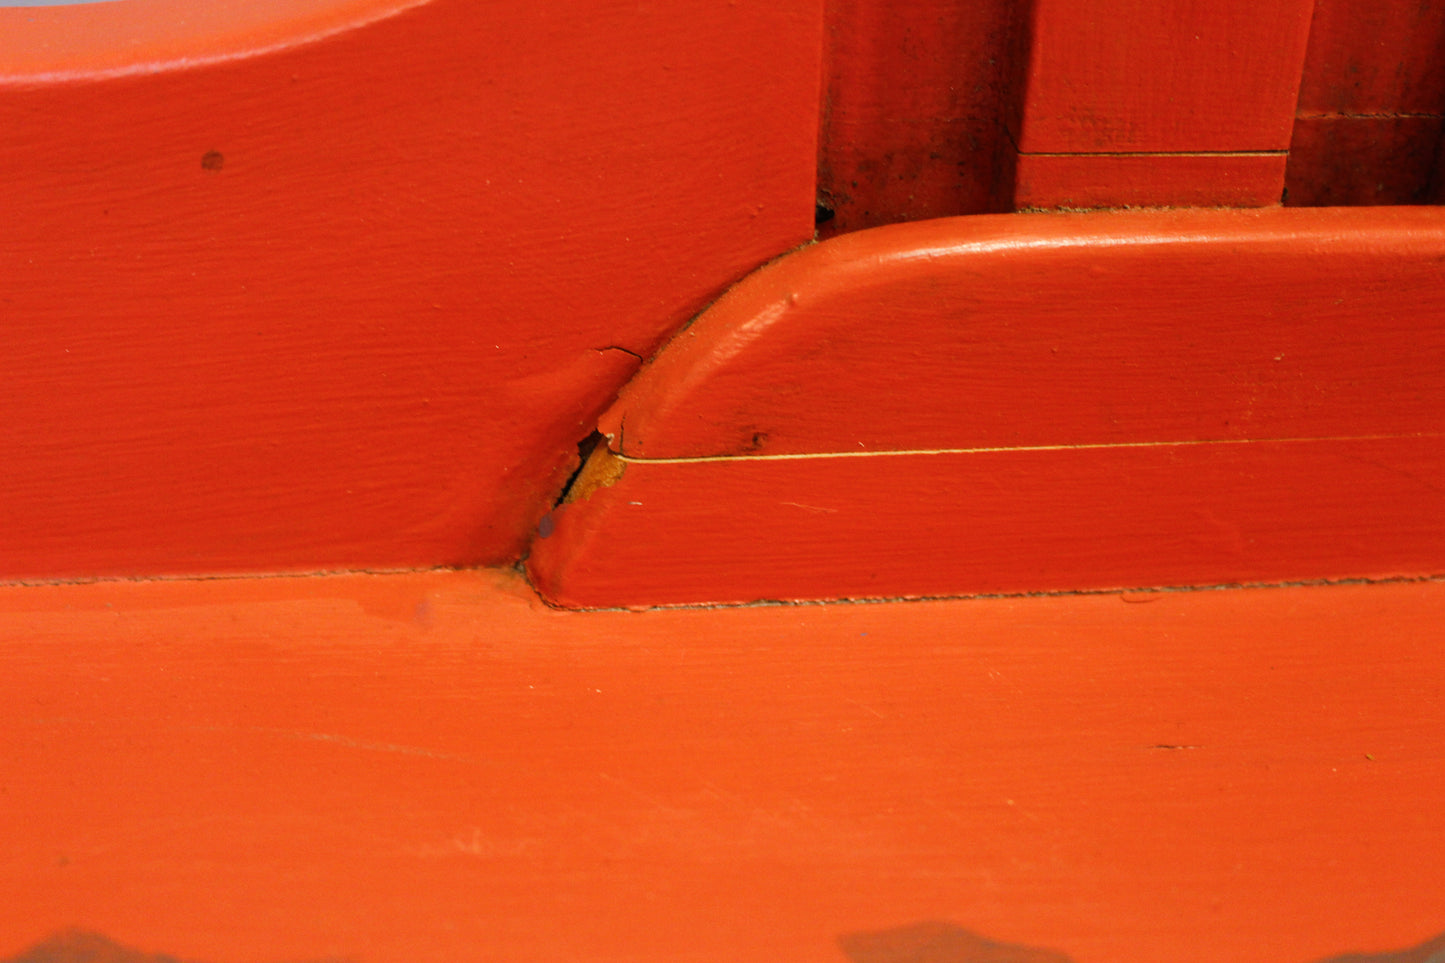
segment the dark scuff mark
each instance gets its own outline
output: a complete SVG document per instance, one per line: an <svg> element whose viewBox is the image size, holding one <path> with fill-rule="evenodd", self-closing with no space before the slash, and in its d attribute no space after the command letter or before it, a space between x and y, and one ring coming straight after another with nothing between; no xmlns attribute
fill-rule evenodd
<svg viewBox="0 0 1445 963"><path fill-rule="evenodd" d="M188 963L170 955L148 953L125 946L100 934L78 929L72 929L52 935L33 947L0 963ZM343 960L317 960L315 963L348 963Z"/></svg>
<svg viewBox="0 0 1445 963"><path fill-rule="evenodd" d="M201 166L203 170L210 171L220 171L224 166L225 160L224 156L221 152L214 150L210 150L203 154L201 160Z"/></svg>
<svg viewBox="0 0 1445 963"><path fill-rule="evenodd" d="M640 364L644 359L640 353L618 345L608 345L600 348L594 349L600 353L612 351L617 351L629 356L635 360Z"/></svg>
<svg viewBox="0 0 1445 963"><path fill-rule="evenodd" d="M1070 957L1056 951L1019 945L994 942L955 925L936 921L926 921L890 930L842 935L837 942L851 963L1073 963Z"/></svg>
<svg viewBox="0 0 1445 963"><path fill-rule="evenodd" d="M1417 946L1402 950L1375 954L1359 953L1350 953L1326 958L1315 963L1445 963L1445 932Z"/></svg>
<svg viewBox="0 0 1445 963"><path fill-rule="evenodd" d="M750 426L743 427L740 439L735 446L736 452L740 454L756 454L762 452L770 437L768 432L761 430L756 430L756 426Z"/></svg>
<svg viewBox="0 0 1445 963"><path fill-rule="evenodd" d="M837 941L850 963L1073 963L1070 957L1058 951L1014 944L998 943L947 922L927 921L888 930L844 935ZM1314 963L1445 963L1445 932L1413 948L1381 953L1349 953L1314 961Z"/></svg>
<svg viewBox="0 0 1445 963"><path fill-rule="evenodd" d="M149 954L123 946L101 935L81 930L72 930L52 935L37 945L3 963L182 963L177 958L162 954Z"/></svg>

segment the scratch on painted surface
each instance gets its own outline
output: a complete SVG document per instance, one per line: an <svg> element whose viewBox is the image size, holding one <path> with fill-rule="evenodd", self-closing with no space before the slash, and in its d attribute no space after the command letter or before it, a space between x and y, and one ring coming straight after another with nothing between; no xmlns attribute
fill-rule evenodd
<svg viewBox="0 0 1445 963"><path fill-rule="evenodd" d="M783 502L782 504L801 509L816 514L836 514L838 510L833 508L818 507L795 502Z"/></svg>
<svg viewBox="0 0 1445 963"><path fill-rule="evenodd" d="M498 859L523 856L540 841L532 838L509 838L487 833L478 827L471 827L469 832L459 833L441 845L427 844L405 848L402 854L413 857L427 859L455 857L471 857L481 859Z"/></svg>
<svg viewBox="0 0 1445 963"><path fill-rule="evenodd" d="M251 731L270 734L297 740L323 742L359 750L391 753L442 760L474 763L479 761L471 757L422 747L390 743L365 741L338 734L294 730L253 727Z"/></svg>

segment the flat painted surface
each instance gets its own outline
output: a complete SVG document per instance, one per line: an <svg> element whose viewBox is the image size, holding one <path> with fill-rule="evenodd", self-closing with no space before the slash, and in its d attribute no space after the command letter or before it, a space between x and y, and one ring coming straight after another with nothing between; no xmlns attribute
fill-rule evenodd
<svg viewBox="0 0 1445 963"><path fill-rule="evenodd" d="M1032 7L1027 82L1021 120L1015 132L1018 149L1025 153L1266 151L1287 149L1314 3L1306 0L1260 4L1251 0L1181 0L1165 4L1150 0L1036 0Z"/></svg>
<svg viewBox="0 0 1445 963"><path fill-rule="evenodd" d="M1073 208L1201 206L1261 207L1279 204L1284 186L1286 156L1285 152L1250 154L1020 154L1016 157L1014 206L1020 209L1041 208Z"/></svg>
<svg viewBox="0 0 1445 963"><path fill-rule="evenodd" d="M820 2L619 4L611 1L502 4L433 0L376 21L377 4L285 4L285 11L356 19L323 36L286 25L287 42L251 56L180 62L115 77L100 53L64 53L61 72L40 83L25 62L1 61L0 297L4 300L6 349L0 361L0 579L406 567L512 561L576 464L576 446L643 356L735 279L812 236L821 13ZM177 6L137 0L98 8L0 11L6 51L74 18L99 29ZM179 36L198 43L212 23L247 20L239 10L201 14Z"/></svg>
<svg viewBox="0 0 1445 963"><path fill-rule="evenodd" d="M98 2L115 2L115 0L0 0L0 7L37 7L54 6L77 5Z"/></svg>
<svg viewBox="0 0 1445 963"><path fill-rule="evenodd" d="M780 260L737 286L682 333L630 383L600 424L620 454L649 459L1223 440L1387 436L1440 431L1445 395L1445 288L1440 283L1445 247L1445 211L1431 208L1123 212L961 218L886 227L833 239Z"/></svg>
<svg viewBox="0 0 1445 963"><path fill-rule="evenodd" d="M572 608L811 599L919 597L1445 574L1445 493L1438 481L1445 462L1445 434L1404 438L992 450L972 452L628 462L616 482L553 511L549 535L534 542L527 565L533 580L545 597Z"/></svg>
<svg viewBox="0 0 1445 963"><path fill-rule="evenodd" d="M1004 113L1015 93L1019 53L1014 32L1022 17L1020 0L921 0L902 5L881 0L830 0L826 5L824 64L825 76L818 165L819 199L834 216L819 225L822 237L894 222L1010 210L1008 187L1001 178L1001 163L1012 150L1003 128Z"/></svg>
<svg viewBox="0 0 1445 963"><path fill-rule="evenodd" d="M1437 0L1383 0L1367 3L1351 0L1315 0L1298 106L1301 113L1358 115L1407 114L1439 114L1445 107L1445 64L1438 55L1445 38L1445 5Z"/></svg>
<svg viewBox="0 0 1445 963"><path fill-rule="evenodd" d="M151 954L218 963L353 959L361 963L451 963L459 959L857 963L906 959L907 937L966 930L992 941L1051 949L1077 963L1304 963L1351 951L1381 952L1419 945L1445 930L1445 839L1433 801L1445 795L1445 585L1437 583L910 603L578 614L545 609L512 577L481 572L397 576L106 584L0 589L0 690L8 715L0 736L0 958L11 958L57 931L79 926ZM971 963L958 936L948 963Z"/></svg>
<svg viewBox="0 0 1445 963"><path fill-rule="evenodd" d="M1422 203L1430 200L1435 160L1445 119L1445 63L1438 54L1445 41L1445 4L1434 0L1386 0L1369 4L1350 0L1316 0L1290 152L1288 203L1301 205Z"/></svg>
<svg viewBox="0 0 1445 963"><path fill-rule="evenodd" d="M1290 206L1405 205L1431 203L1431 188L1436 179L1438 149L1445 119L1439 116L1318 116L1302 116L1296 119L1287 169L1285 203Z"/></svg>
<svg viewBox="0 0 1445 963"><path fill-rule="evenodd" d="M1261 5L1250 0L1188 0L1166 3L1143 0L1037 0L1031 5L1021 93L1009 122L1017 152L1013 208L1160 206L1260 206L1279 203L1282 190L1283 151L1287 150L1314 0L1299 0ZM1270 153L1279 156L1242 159L1233 155Z"/></svg>

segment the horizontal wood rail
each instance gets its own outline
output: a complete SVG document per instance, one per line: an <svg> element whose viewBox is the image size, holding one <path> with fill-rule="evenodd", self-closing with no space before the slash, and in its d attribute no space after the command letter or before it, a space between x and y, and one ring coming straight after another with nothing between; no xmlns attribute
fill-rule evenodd
<svg viewBox="0 0 1445 963"><path fill-rule="evenodd" d="M896 226L833 239L760 271L710 309L644 369L600 422L617 462L600 455L579 496L559 508L534 546L529 568L542 591L564 604L605 605L1086 590L1137 586L1430 575L1445 570L1445 288L1445 210L1275 210L962 218Z"/></svg>

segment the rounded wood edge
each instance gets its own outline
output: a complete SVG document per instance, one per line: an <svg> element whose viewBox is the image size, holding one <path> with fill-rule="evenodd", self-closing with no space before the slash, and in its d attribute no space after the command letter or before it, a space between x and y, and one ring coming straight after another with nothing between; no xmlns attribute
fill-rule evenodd
<svg viewBox="0 0 1445 963"><path fill-rule="evenodd" d="M0 89L58 82L96 81L183 69L289 49L385 20L420 6L443 6L448 0L251 0L245 3L198 4L190 0L123 0L36 7L0 7Z"/></svg>
<svg viewBox="0 0 1445 963"><path fill-rule="evenodd" d="M902 298L938 278L963 271L982 278L1026 277L1031 270L1088 271L1101 249L1127 249L1146 259L1168 250L1197 249L1202 256L1285 255L1306 262L1317 253L1367 258L1382 265L1409 254L1445 248L1445 212L1438 208L1170 209L970 216L894 225L843 235L789 254L740 282L668 343L639 373L600 420L599 427L614 451L636 459L751 456L747 433L737 426L726 439L697 413L704 398L713 409L728 377L742 378L759 350L782 335L796 336L799 326L813 326L812 338L825 341L830 327L866 322L852 306L889 293Z"/></svg>

